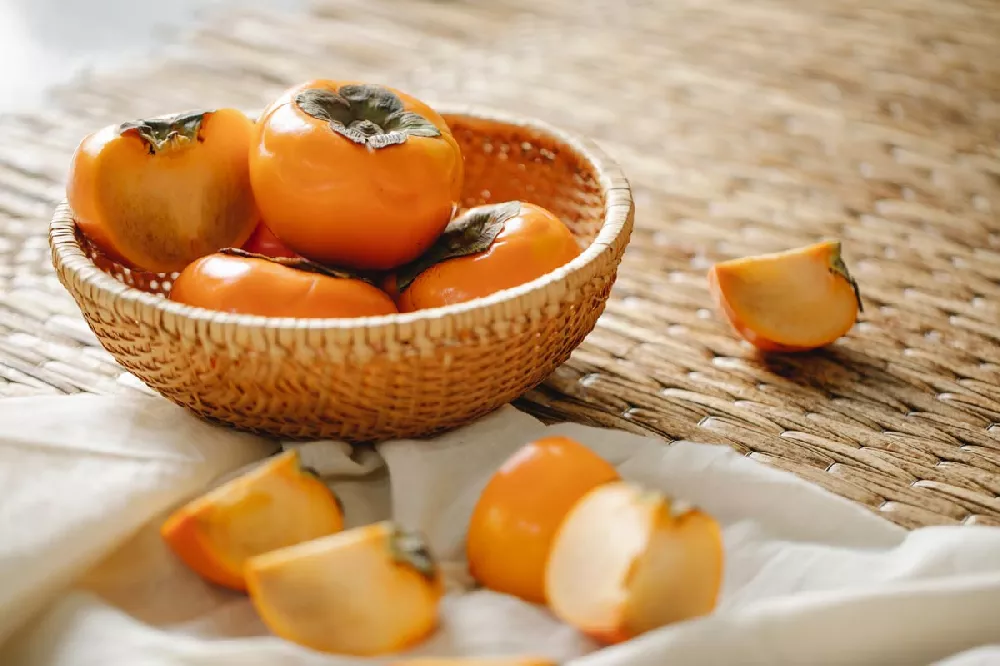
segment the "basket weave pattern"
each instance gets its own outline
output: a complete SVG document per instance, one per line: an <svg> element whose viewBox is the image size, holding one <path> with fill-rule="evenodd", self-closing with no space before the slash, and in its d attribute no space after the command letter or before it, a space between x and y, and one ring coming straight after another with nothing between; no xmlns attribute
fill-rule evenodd
<svg viewBox="0 0 1000 666"><path fill-rule="evenodd" d="M67 206L61 206L53 219L51 234L53 259L61 281L73 295L93 332L117 361L152 388L206 418L250 431L289 438L335 438L358 442L422 436L460 425L512 400L550 375L591 332L609 294L633 223L630 193L617 168L592 145L523 123L466 115L449 115L448 121L463 150L467 171L463 205L470 206L493 201L524 200L544 206L563 218L586 250L578 260L533 283L486 300L450 308L441 315L431 312L358 321L312 322L226 315L179 306L163 298L175 276L132 273L99 254L76 229Z"/></svg>

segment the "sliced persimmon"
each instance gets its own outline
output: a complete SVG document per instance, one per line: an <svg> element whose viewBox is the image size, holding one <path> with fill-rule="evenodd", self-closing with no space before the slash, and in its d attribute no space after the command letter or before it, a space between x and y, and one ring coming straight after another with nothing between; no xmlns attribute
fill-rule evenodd
<svg viewBox="0 0 1000 666"><path fill-rule="evenodd" d="M717 263L709 270L709 284L719 306L737 333L761 350L786 352L805 351L828 345L844 335L852 328L862 307L859 287L851 276L841 255L841 244L834 240L782 252L748 257Z"/></svg>
<svg viewBox="0 0 1000 666"><path fill-rule="evenodd" d="M162 537L174 553L189 567L204 578L216 584L238 590L245 590L244 565L249 557L337 532L343 529L343 514L338 498L315 474L301 467L297 452L290 451L278 455L247 473L229 481L175 511L160 528Z"/></svg>
<svg viewBox="0 0 1000 666"><path fill-rule="evenodd" d="M556 616L599 641L610 644L624 641L656 628L710 613L716 606L722 579L723 553L720 527L711 516L686 504L628 482L620 481L599 486L582 498L567 515L555 538L546 569L546 594L551 608Z"/></svg>
<svg viewBox="0 0 1000 666"><path fill-rule="evenodd" d="M402 530L390 522L379 522L250 558L245 569L249 594L262 620L279 637L320 651L361 656L372 656L395 652L411 646L431 633L437 624L439 604L443 593L443 582L435 561L422 537L417 533Z"/></svg>
<svg viewBox="0 0 1000 666"><path fill-rule="evenodd" d="M199 111L144 119L108 126L84 138L73 156L66 195L78 226L103 253L128 265L147 271L165 273L182 270L191 261L225 247L239 247L251 236L259 218L250 182L248 154L254 123L237 109L225 108L212 111Z"/></svg>

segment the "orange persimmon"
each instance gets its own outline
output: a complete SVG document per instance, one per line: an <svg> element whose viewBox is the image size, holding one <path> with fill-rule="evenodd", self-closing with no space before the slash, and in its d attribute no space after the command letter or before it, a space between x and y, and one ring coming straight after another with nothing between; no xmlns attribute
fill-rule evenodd
<svg viewBox="0 0 1000 666"><path fill-rule="evenodd" d="M580 249L572 233L558 217L540 206L516 201L483 206L466 211L451 222L440 238L426 254L388 277L382 286L394 297L401 312L409 312L464 302L523 284L561 267L579 255Z"/></svg>
<svg viewBox="0 0 1000 666"><path fill-rule="evenodd" d="M709 285L720 309L737 333L756 347L765 351L789 352L806 351L830 344L848 332L853 326L862 307L859 288L843 261L840 242L828 241L783 252L749 257L717 263L709 271Z"/></svg>
<svg viewBox="0 0 1000 666"><path fill-rule="evenodd" d="M107 256L129 266L152 272L168 273L181 270L192 261L224 247L243 245L252 232L259 218L252 191L247 156L253 131L253 121L236 109L224 108L144 119L108 126L84 138L72 158L67 188L67 198L78 227Z"/></svg>
<svg viewBox="0 0 1000 666"><path fill-rule="evenodd" d="M183 304L224 312L276 317L325 318L348 318L385 315L397 312L392 299L378 288L359 278L322 267L302 259L279 259L241 253L233 249L226 252L213 254L193 262L177 278L170 292L170 299Z"/></svg>
<svg viewBox="0 0 1000 666"><path fill-rule="evenodd" d="M264 222L260 222L248 240L243 244L242 249L249 253L263 255L267 257L282 258L298 258L299 256L280 241L267 226Z"/></svg>
<svg viewBox="0 0 1000 666"><path fill-rule="evenodd" d="M421 535L401 530L390 522L379 522L250 558L246 565L245 572L250 597L262 620L278 636L316 650L359 656L371 656L400 651L426 637L437 625L439 604L444 590L443 581L435 561Z"/></svg>
<svg viewBox="0 0 1000 666"><path fill-rule="evenodd" d="M286 91L261 114L249 155L251 178L257 202L270 229L294 252L319 262L358 269L388 270L409 262L427 250L447 225L460 198L464 169L461 151L444 119L423 102L395 89L377 85L315 79Z"/></svg>
<svg viewBox="0 0 1000 666"><path fill-rule="evenodd" d="M722 581L724 557L720 527L713 517L682 502L672 501L660 493L622 481L598 486L575 504L562 523L554 539L546 569L545 590L551 610L557 617L603 643L618 643L665 625L706 615L715 609Z"/></svg>
<svg viewBox="0 0 1000 666"><path fill-rule="evenodd" d="M173 512L161 527L161 536L174 553L191 569L207 580L237 590L245 590L244 563L252 556L337 532L343 528L343 515L338 498L320 479L301 467L297 452L291 451L276 456L250 471L204 494Z"/></svg>
<svg viewBox="0 0 1000 666"><path fill-rule="evenodd" d="M552 540L563 518L577 500L595 487L618 479L619 475L612 465L576 441L565 437L547 437L525 445L509 458L493 475L479 497L470 521L466 544L466 552L470 574L488 589L517 596L533 603L544 603L544 571Z"/></svg>

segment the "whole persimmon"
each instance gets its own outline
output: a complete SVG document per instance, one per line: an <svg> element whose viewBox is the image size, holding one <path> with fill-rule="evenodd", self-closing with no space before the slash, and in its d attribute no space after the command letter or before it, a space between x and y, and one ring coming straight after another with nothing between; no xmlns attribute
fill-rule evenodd
<svg viewBox="0 0 1000 666"><path fill-rule="evenodd" d="M265 110L259 120L249 155L252 184L261 212L271 230L293 251L318 262L359 269L389 270L411 261L428 249L448 224L460 197L464 171L461 151L445 120L426 104L398 90L378 85L315 79L286 91Z"/></svg>
<svg viewBox="0 0 1000 666"><path fill-rule="evenodd" d="M572 233L558 217L540 206L515 201L472 208L455 218L432 248L417 260L390 275L382 285L394 297L401 312L408 312L460 303L518 286L542 276L564 265L580 254L580 249Z"/></svg>
<svg viewBox="0 0 1000 666"><path fill-rule="evenodd" d="M254 230L259 217L251 188L247 155L253 131L253 121L236 109L224 108L212 111L200 111L143 119L105 127L83 139L72 158L67 190L68 201L78 227L105 255L130 267L160 273L179 271L192 261L225 247L242 245Z"/></svg>
<svg viewBox="0 0 1000 666"><path fill-rule="evenodd" d="M467 558L471 575L487 588L537 603L545 603L545 568L553 539L564 518L579 499L596 487L620 479L616 469L609 463L578 442L567 437L547 437L528 444L517 451L493 475L480 495L470 520L466 544Z"/></svg>
<svg viewBox="0 0 1000 666"><path fill-rule="evenodd" d="M190 264L176 279L170 292L170 300L188 305L223 312L275 317L319 318L348 318L385 315L397 312L393 301L381 290L359 277L337 272L300 259L278 259L244 253L235 249L203 257Z"/></svg>
<svg viewBox="0 0 1000 666"><path fill-rule="evenodd" d="M250 237L241 248L247 252L275 258L298 258L299 256L278 239L264 222L260 222Z"/></svg>

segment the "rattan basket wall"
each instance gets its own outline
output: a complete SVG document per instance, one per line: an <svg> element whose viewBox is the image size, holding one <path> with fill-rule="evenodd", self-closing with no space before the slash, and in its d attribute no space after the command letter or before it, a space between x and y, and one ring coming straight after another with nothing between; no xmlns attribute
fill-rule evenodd
<svg viewBox="0 0 1000 666"><path fill-rule="evenodd" d="M517 199L544 205L562 218L586 248L575 261L533 282L481 300L432 311L354 320L269 319L212 312L176 304L166 299L173 276L132 273L97 253L79 232L65 203L55 211L49 235L54 267L103 346L124 366L154 390L208 419L255 432L289 438L337 438L355 442L424 436L463 424L506 403L545 379L591 331L604 307L632 228L634 209L629 185L616 165L591 143L540 123L467 110L445 113L466 159L465 206Z"/></svg>

